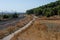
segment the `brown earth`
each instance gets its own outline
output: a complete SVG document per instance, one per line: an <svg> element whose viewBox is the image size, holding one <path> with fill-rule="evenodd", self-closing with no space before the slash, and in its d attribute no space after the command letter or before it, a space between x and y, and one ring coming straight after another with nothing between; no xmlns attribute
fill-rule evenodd
<svg viewBox="0 0 60 40"><path fill-rule="evenodd" d="M5 30L0 30L0 39L1 39L6 36L14 32L20 28L21 28L34 18L30 17L32 16L29 16L25 18L16 23L16 25L12 26L13 25L9 25L8 28L4 29Z"/></svg>
<svg viewBox="0 0 60 40"><path fill-rule="evenodd" d="M60 32L55 31L57 30L53 31L54 30L51 31L47 30L48 28L46 25L41 23L41 22L43 22L38 19L36 19L33 23L33 24L28 27L30 28L26 28L28 29L22 31L22 32L15 35L11 40L60 40ZM53 21L55 22L47 20L43 20L44 22L47 21L45 22L49 21L47 22L54 22L52 23L56 22L54 23L59 23L60 21Z"/></svg>

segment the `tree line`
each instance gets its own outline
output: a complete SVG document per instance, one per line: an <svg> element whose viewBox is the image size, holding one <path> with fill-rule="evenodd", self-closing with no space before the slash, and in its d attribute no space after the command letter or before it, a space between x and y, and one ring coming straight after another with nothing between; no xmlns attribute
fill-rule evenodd
<svg viewBox="0 0 60 40"><path fill-rule="evenodd" d="M0 20L4 19L8 19L17 18L20 16L16 13L12 14L0 14Z"/></svg>
<svg viewBox="0 0 60 40"><path fill-rule="evenodd" d="M60 17L60 1L55 1L57 2L52 2L49 4L45 5L35 8L31 9L26 11L27 14L35 14L37 16L44 16L48 17L56 15L59 15Z"/></svg>

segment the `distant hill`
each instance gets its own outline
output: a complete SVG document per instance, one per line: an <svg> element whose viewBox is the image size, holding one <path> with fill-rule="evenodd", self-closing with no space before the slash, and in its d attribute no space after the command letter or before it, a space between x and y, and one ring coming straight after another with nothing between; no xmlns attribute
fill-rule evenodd
<svg viewBox="0 0 60 40"><path fill-rule="evenodd" d="M52 2L49 4L45 5L35 8L31 9L26 11L27 14L35 14L37 16L44 16L48 17L56 15L60 15L60 1L55 1L57 2Z"/></svg>

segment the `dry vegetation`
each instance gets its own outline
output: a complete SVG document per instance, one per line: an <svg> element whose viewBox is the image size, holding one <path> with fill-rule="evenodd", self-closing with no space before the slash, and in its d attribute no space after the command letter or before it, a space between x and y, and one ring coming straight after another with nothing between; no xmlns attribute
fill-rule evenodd
<svg viewBox="0 0 60 40"><path fill-rule="evenodd" d="M16 25L12 26L13 25L9 25L9 27L3 30L0 30L0 39L12 33L25 25L34 18L30 17L32 16L28 16L26 17L18 22L17 21Z"/></svg>
<svg viewBox="0 0 60 40"><path fill-rule="evenodd" d="M55 16L57 15L49 17L42 16L38 16L40 20L60 20L60 16Z"/></svg>
<svg viewBox="0 0 60 40"><path fill-rule="evenodd" d="M56 31L58 29L54 28L55 30L50 31L49 31L47 26L44 24L43 25L39 19L37 19L32 23L34 24L30 25L30 27L25 30L24 30L21 32L15 35L11 40L60 40L60 32L58 31ZM58 21L57 20L57 22L58 22ZM58 28L58 27L57 26L57 28ZM59 29L60 29L60 28L59 27Z"/></svg>

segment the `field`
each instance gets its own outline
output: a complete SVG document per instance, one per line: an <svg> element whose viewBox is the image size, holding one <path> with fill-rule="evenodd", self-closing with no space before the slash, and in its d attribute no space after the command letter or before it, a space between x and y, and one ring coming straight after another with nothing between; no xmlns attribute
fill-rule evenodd
<svg viewBox="0 0 60 40"><path fill-rule="evenodd" d="M60 24L59 26L60 22L60 20L44 20L36 19L33 23L33 24L28 27L30 28L28 28L25 30L24 30L21 32L15 35L11 40L60 40L60 30L59 32L60 28Z"/></svg>
<svg viewBox="0 0 60 40"><path fill-rule="evenodd" d="M1 39L6 36L12 33L21 28L25 25L31 20L33 19L29 16L27 18L27 16L21 20L17 21L19 22L13 23L14 25L8 25L8 27L2 30L0 30L0 39ZM15 25L15 24L16 24L17 25Z"/></svg>

